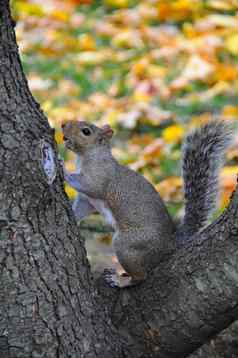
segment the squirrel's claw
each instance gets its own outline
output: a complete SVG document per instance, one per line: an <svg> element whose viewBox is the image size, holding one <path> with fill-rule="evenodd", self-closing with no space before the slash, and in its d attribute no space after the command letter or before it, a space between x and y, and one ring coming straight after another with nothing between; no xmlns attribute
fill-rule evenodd
<svg viewBox="0 0 238 358"><path fill-rule="evenodd" d="M117 278L117 274L115 269L104 269L104 274L103 272L104 278L105 280L110 287L115 288L120 288Z"/></svg>
<svg viewBox="0 0 238 358"><path fill-rule="evenodd" d="M118 275L118 274L115 269L105 269L104 272L104 278L110 287L115 288L124 288L133 286L137 285L143 281L144 280L133 280L131 276L127 273L125 271L122 275Z"/></svg>

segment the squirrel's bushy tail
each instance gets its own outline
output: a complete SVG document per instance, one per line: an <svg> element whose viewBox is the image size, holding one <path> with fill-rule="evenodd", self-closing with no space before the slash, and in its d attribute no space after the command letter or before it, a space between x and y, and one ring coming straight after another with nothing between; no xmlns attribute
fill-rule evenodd
<svg viewBox="0 0 238 358"><path fill-rule="evenodd" d="M185 213L183 221L179 231L187 236L196 233L204 227L213 211L216 207L219 188L219 171L224 161L224 154L230 143L232 138L231 126L220 120L213 120L208 123L195 130L187 136L183 148L183 162L182 166L184 186L185 206Z"/></svg>

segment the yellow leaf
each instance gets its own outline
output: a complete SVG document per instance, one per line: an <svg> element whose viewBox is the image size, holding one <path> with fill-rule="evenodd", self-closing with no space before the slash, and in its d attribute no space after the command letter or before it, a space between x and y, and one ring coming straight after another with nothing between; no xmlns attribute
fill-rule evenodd
<svg viewBox="0 0 238 358"><path fill-rule="evenodd" d="M198 0L192 0L194 1L188 0L175 0L173 6L174 10L180 11L184 11L184 15L185 14L189 13L189 11L197 11L200 5Z"/></svg>
<svg viewBox="0 0 238 358"><path fill-rule="evenodd" d="M81 50L86 51L92 51L96 50L96 43L94 38L89 34L83 34L79 36L79 46Z"/></svg>
<svg viewBox="0 0 238 358"><path fill-rule="evenodd" d="M48 112L52 109L53 105L51 100L47 100L43 102L42 102L41 106L44 112Z"/></svg>
<svg viewBox="0 0 238 358"><path fill-rule="evenodd" d="M181 126L177 125L172 125L168 127L163 131L162 136L165 141L165 142L170 143L175 143L180 142L184 135L184 130Z"/></svg>
<svg viewBox="0 0 238 358"><path fill-rule="evenodd" d="M148 75L151 78L160 78L158 77L164 78L168 71L168 69L167 68L163 66L153 65L149 65L147 69Z"/></svg>
<svg viewBox="0 0 238 358"><path fill-rule="evenodd" d="M55 9L51 12L51 16L56 20L63 22L68 22L70 18L70 15L68 13Z"/></svg>
<svg viewBox="0 0 238 358"><path fill-rule="evenodd" d="M236 176L238 173L238 167L237 165L235 166L228 166L223 168L222 173L222 177L229 176L234 175L232 176Z"/></svg>
<svg viewBox="0 0 238 358"><path fill-rule="evenodd" d="M238 33L234 34L233 34L226 39L225 44L225 48L233 55L238 55Z"/></svg>
<svg viewBox="0 0 238 358"><path fill-rule="evenodd" d="M186 18L190 15L194 14L198 14L201 8L202 8L201 1L197 0L175 0L173 1L158 1L158 5L157 6L159 13L159 19L163 21L168 21L168 19L173 20L181 20Z"/></svg>
<svg viewBox="0 0 238 358"><path fill-rule="evenodd" d="M66 184L65 185L65 191L67 195L69 198L69 199L73 200L71 199L75 199L76 195L77 195L77 191L71 187Z"/></svg>
<svg viewBox="0 0 238 358"><path fill-rule="evenodd" d="M140 78L144 78L145 76L146 71L148 67L149 63L147 59L143 58L143 59L137 62L136 61L132 67L132 71L136 76Z"/></svg>
<svg viewBox="0 0 238 358"><path fill-rule="evenodd" d="M233 117L237 118L238 116L238 106L230 105L226 105L225 107L224 105L223 112L223 116L228 117Z"/></svg>
<svg viewBox="0 0 238 358"><path fill-rule="evenodd" d="M127 8L129 5L129 1L127 0L104 0L104 3L108 6L120 8Z"/></svg>
<svg viewBox="0 0 238 358"><path fill-rule="evenodd" d="M16 2L15 6L17 11L20 13L22 13L31 16L43 17L45 15L44 12L44 11L41 5L27 2L23 1L19 1L19 3Z"/></svg>
<svg viewBox="0 0 238 358"><path fill-rule="evenodd" d="M195 29L193 24L189 23L188 24L187 22L183 24L183 31L185 35L189 38L194 38L197 34L197 33Z"/></svg>
<svg viewBox="0 0 238 358"><path fill-rule="evenodd" d="M57 143L58 144L62 144L64 142L63 139L63 133L60 131L56 131L55 134L55 140Z"/></svg>
<svg viewBox="0 0 238 358"><path fill-rule="evenodd" d="M45 46L38 49L38 51L39 54L42 54L47 57L53 57L57 55L58 51L58 49L51 47Z"/></svg>
<svg viewBox="0 0 238 358"><path fill-rule="evenodd" d="M151 96L147 93L143 91L137 90L136 90L133 95L133 98L134 102L149 102L151 100Z"/></svg>
<svg viewBox="0 0 238 358"><path fill-rule="evenodd" d="M111 110L107 113L106 114L104 119L105 123L110 124L108 125L113 126L117 124L117 120L119 115L119 112L117 110L113 110L113 109Z"/></svg>

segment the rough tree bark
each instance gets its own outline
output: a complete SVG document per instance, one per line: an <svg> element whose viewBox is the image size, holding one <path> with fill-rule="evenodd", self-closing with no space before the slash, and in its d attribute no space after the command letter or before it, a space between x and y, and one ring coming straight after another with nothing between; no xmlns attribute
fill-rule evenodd
<svg viewBox="0 0 238 358"><path fill-rule="evenodd" d="M8 358L31 357L63 358L72 357L125 357L158 358L185 357L235 320L238 313L238 265L237 261L238 237L237 211L238 191L233 195L232 203L222 216L199 236L176 251L169 261L158 266L143 285L120 291L108 288L101 279L95 283L92 279L84 245L63 189L63 181L61 169L56 157L56 177L51 185L43 169L41 147L42 139L57 151L47 120L29 91L22 69L15 40L13 22L10 17L8 0L0 0L0 201L0 275L1 279L0 294L0 357Z"/></svg>
<svg viewBox="0 0 238 358"><path fill-rule="evenodd" d="M212 358L237 358L238 354L238 321L236 321L208 343L204 345L199 349L195 352L188 357L190 358L205 358L203 357Z"/></svg>
<svg viewBox="0 0 238 358"><path fill-rule="evenodd" d="M1 226L0 261L1 286L0 291L0 357L104 357L122 357L124 349L116 336L103 306L99 309L94 309L99 305L92 282L83 242L79 235L77 227L63 190L61 171L58 164L56 177L52 185L48 184L41 162L41 143L42 138L56 150L52 131L38 105L31 95L24 77L18 54L13 27L9 12L8 1L0 0L0 159L0 201L0 222Z"/></svg>

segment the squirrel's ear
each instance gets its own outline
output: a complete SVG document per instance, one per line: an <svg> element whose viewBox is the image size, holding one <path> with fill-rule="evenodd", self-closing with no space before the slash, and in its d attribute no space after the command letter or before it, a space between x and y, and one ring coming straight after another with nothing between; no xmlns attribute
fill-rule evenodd
<svg viewBox="0 0 238 358"><path fill-rule="evenodd" d="M104 125L102 128L103 133L103 137L109 139L111 139L113 135L113 131L111 127L108 125Z"/></svg>

